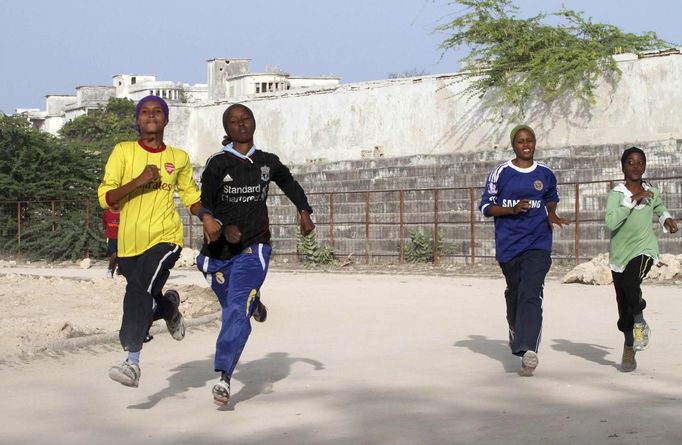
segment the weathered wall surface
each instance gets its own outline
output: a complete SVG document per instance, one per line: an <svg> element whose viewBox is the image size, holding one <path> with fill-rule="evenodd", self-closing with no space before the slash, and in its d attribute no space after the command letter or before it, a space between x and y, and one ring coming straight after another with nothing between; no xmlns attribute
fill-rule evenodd
<svg viewBox="0 0 682 445"><path fill-rule="evenodd" d="M360 159L363 151L380 145L386 157L408 156L418 154L441 154L509 147L508 132L512 124L493 121L483 109L479 100L467 101L457 94L464 87L453 74L342 85L334 89L318 92L285 92L243 102L254 110L257 121L256 144L261 148L278 154L285 163L299 164L316 160L336 161ZM587 145L631 143L682 138L682 121L676 111L682 101L682 55L668 56L618 62L624 74L614 90L607 84L600 85L597 103L588 110L579 110L575 105L546 109L541 107L530 112L527 121L538 133L538 147L557 147ZM171 108L171 119L166 136L167 142L187 149L194 163L201 166L210 154L220 149L223 132L221 119L222 113L229 103L198 106L177 105Z"/></svg>

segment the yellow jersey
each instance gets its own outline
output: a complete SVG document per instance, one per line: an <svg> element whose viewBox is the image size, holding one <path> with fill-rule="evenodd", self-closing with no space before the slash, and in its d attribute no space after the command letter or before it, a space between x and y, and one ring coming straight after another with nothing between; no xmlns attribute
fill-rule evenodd
<svg viewBox="0 0 682 445"><path fill-rule="evenodd" d="M98 188L99 203L104 209L108 208L107 193L137 178L147 165L157 165L161 178L133 191L119 202L120 216L118 243L118 257L130 257L139 255L155 245L166 242L183 246L183 226L175 205L174 198L176 189L184 206L189 209L193 204L200 202L201 194L192 174L192 167L187 153L181 149L164 145L157 149L146 146L140 141L125 141L115 146L106 164L103 179Z"/></svg>

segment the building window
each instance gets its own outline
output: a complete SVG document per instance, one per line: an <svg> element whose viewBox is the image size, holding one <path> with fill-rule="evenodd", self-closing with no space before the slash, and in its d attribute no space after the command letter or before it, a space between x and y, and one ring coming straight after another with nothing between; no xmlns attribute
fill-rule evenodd
<svg viewBox="0 0 682 445"><path fill-rule="evenodd" d="M136 83L136 77L134 76L132 77L131 78L131 85L137 84Z"/></svg>

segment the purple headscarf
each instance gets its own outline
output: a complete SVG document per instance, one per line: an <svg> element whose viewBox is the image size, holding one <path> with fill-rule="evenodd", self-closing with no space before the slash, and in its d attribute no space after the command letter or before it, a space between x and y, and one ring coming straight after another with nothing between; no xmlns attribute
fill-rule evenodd
<svg viewBox="0 0 682 445"><path fill-rule="evenodd" d="M136 122L138 118L143 104L149 101L156 101L161 107L164 113L167 121L169 118L169 108L166 102L160 97L153 95L148 95L140 100L136 106L134 115Z"/></svg>

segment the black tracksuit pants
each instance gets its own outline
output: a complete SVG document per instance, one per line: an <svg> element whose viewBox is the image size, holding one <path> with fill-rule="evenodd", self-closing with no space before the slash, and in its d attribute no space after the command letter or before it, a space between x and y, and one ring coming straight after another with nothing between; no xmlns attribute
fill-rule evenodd
<svg viewBox="0 0 682 445"><path fill-rule="evenodd" d="M639 255L628 262L623 272L616 272L612 271L613 282L616 293L616 297L619 317L617 324L619 330L623 332L632 331L634 324L634 315L642 312L646 307L646 302L642 297L641 284L651 268L653 264L653 259L646 255Z"/></svg>
<svg viewBox="0 0 682 445"><path fill-rule="evenodd" d="M176 309L175 305L163 295L162 290L170 274L170 270L175 264L182 250L179 245L168 243L160 243L150 248L140 255L133 257L118 257L119 269L126 279L127 283L123 306L123 314L119 337L122 346L125 351L136 352L140 351L145 338L153 321L161 318L168 319L172 317Z"/></svg>

